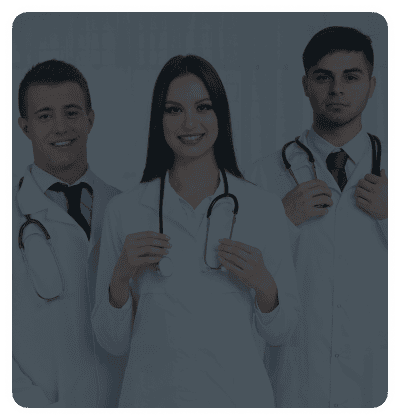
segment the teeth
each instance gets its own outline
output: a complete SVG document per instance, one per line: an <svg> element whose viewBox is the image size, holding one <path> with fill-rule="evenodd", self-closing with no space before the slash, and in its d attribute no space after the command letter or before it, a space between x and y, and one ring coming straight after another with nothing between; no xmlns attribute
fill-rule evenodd
<svg viewBox="0 0 400 420"><path fill-rule="evenodd" d="M203 136L202 135L199 135L195 136L179 136L184 140L191 141L195 141L199 139L199 138Z"/></svg>
<svg viewBox="0 0 400 420"><path fill-rule="evenodd" d="M73 140L68 140L68 141L53 143L55 146L62 146L70 144L72 141Z"/></svg>

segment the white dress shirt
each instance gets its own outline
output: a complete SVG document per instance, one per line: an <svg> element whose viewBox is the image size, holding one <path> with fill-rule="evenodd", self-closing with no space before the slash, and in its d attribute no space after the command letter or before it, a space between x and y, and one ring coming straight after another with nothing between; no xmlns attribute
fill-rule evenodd
<svg viewBox="0 0 400 420"><path fill-rule="evenodd" d="M88 165L88 168L84 175L73 184L69 185L65 182L57 178L38 167L37 165L33 164L31 172L33 178L43 193L51 200L57 204L66 211L68 210L67 200L64 193L48 190L52 185L58 182L71 186L77 185L84 182L91 186L93 190L94 176ZM85 217L90 227L91 223L91 218L93 198L87 189L83 187L81 198L81 209L82 215Z"/></svg>

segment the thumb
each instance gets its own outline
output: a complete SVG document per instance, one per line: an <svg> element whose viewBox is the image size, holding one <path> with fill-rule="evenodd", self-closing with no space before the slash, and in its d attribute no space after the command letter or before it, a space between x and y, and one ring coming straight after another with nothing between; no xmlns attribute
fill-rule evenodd
<svg viewBox="0 0 400 420"><path fill-rule="evenodd" d="M387 177L385 170L386 169L382 169L380 175L382 177L388 178Z"/></svg>

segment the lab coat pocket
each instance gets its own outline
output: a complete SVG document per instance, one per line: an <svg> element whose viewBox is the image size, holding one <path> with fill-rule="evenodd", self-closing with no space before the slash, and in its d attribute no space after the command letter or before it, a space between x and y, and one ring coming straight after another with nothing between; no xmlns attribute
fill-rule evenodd
<svg viewBox="0 0 400 420"><path fill-rule="evenodd" d="M51 239L46 239L43 234L36 231L32 225L32 229L28 226L23 240L24 250L21 250L24 262L35 291L39 297L45 300L51 300L60 296L64 289L64 281L58 260L54 249L51 243Z"/></svg>

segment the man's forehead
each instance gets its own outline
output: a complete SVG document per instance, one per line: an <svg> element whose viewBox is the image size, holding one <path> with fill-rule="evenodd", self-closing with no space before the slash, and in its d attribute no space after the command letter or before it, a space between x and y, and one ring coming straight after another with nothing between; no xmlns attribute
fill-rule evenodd
<svg viewBox="0 0 400 420"><path fill-rule="evenodd" d="M351 52L343 51L340 51L324 56L317 64L315 67L334 72L341 72L347 69L355 68L366 69L367 67L366 61L363 53L361 52L349 51Z"/></svg>
<svg viewBox="0 0 400 420"><path fill-rule="evenodd" d="M78 84L74 82L64 82L66 83L54 84L43 84L30 86L27 93L27 103L28 107L36 109L46 106L49 107L61 107L68 104L75 103L83 108L85 104L85 98L82 90Z"/></svg>

